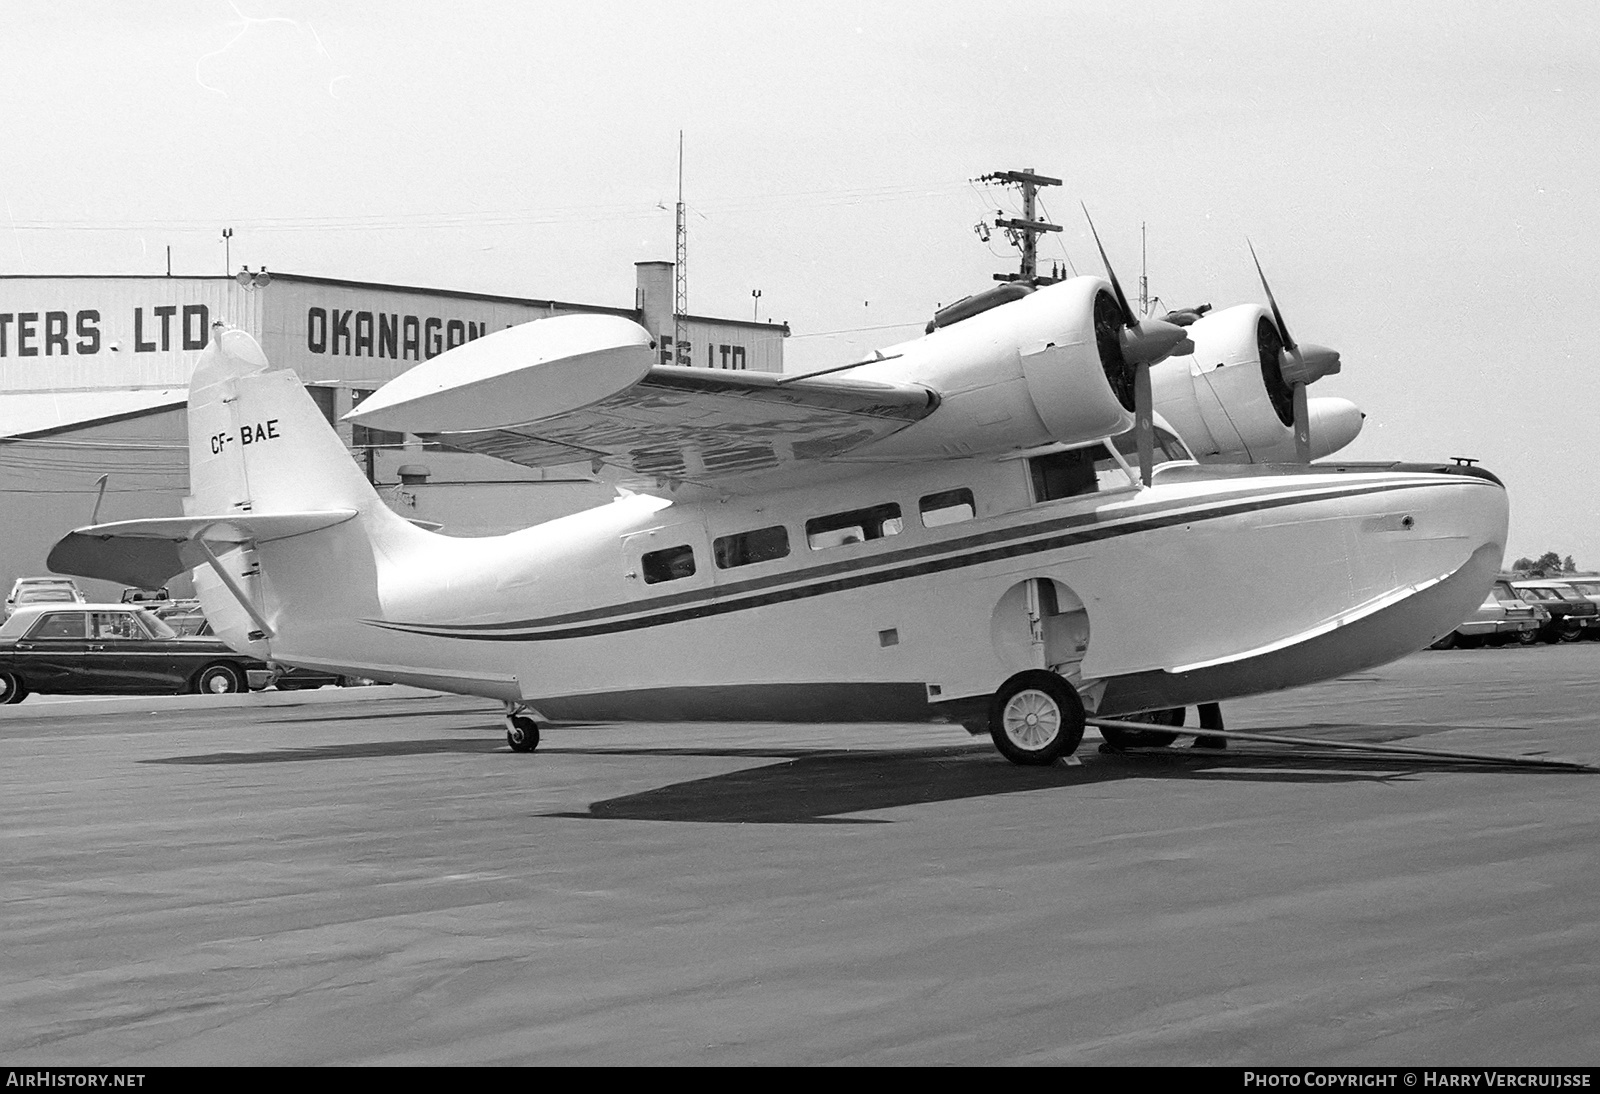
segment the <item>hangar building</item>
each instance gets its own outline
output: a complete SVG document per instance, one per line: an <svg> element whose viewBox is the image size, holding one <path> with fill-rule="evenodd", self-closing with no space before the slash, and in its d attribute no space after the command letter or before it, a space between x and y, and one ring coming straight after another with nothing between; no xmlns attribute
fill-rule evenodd
<svg viewBox="0 0 1600 1094"><path fill-rule="evenodd" d="M485 535L508 531L606 500L611 492L592 481L585 468L535 470L423 444L405 435L338 424L338 419L368 394L417 363L496 329L564 313L605 313L637 320L655 337L661 363L780 372L787 325L690 316L683 344L674 344L673 263L638 262L635 306L622 308L249 271L230 277L0 275L0 582L8 591L12 577L44 574L47 551L59 537L97 514L100 521L182 514L181 499L188 493L186 400L188 379L218 319L253 334L274 366L296 371L385 499L402 515L438 523L450 535ZM91 581L84 591L115 599L119 589Z"/></svg>

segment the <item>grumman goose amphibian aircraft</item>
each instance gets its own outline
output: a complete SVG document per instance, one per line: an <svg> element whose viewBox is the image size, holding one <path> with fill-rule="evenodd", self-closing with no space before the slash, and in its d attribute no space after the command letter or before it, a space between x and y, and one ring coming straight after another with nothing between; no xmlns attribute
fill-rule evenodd
<svg viewBox="0 0 1600 1094"><path fill-rule="evenodd" d="M1304 386L1337 366L1337 354L1290 342L1273 306L1177 315L1174 323L1134 317L1114 280L1078 276L947 324L860 364L809 376L778 376L656 365L648 332L620 316L566 315L505 329L420 364L363 402L353 420L537 467L586 462L620 487L615 502L496 538L454 538L412 525L379 500L292 371L274 371L249 335L219 328L193 376L189 399L192 494L184 516L94 525L70 533L50 555L53 570L153 587L188 569L217 634L255 657L503 700L512 748L533 750L544 720L944 721L991 733L1000 751L1018 763L1051 763L1076 749L1088 714L1116 718L1309 684L1403 657L1448 632L1483 599L1503 556L1508 503L1500 482L1481 468L1414 464L1214 464L1197 462L1169 421L1208 459L1326 454L1353 437L1361 415L1341 400L1307 400Z"/></svg>

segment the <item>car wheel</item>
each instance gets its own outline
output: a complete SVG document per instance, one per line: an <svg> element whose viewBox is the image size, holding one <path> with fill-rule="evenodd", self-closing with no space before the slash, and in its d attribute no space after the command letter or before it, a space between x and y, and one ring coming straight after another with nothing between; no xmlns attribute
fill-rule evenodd
<svg viewBox="0 0 1600 1094"><path fill-rule="evenodd" d="M1431 644L1429 648L1437 650L1448 650L1454 648L1457 643L1457 637L1456 632L1452 631L1441 637Z"/></svg>
<svg viewBox="0 0 1600 1094"><path fill-rule="evenodd" d="M1574 642L1580 640L1583 636L1583 628L1581 624L1573 622L1566 622L1561 625L1558 634L1559 642Z"/></svg>
<svg viewBox="0 0 1600 1094"><path fill-rule="evenodd" d="M194 691L201 694L229 694L236 693L246 690L242 675L234 666L224 663L217 663L205 667L197 674L194 684Z"/></svg>
<svg viewBox="0 0 1600 1094"><path fill-rule="evenodd" d="M997 749L1012 762L1024 765L1048 765L1072 753L1081 741L1085 723L1084 708L1074 689L1057 674L1043 670L1030 670L1013 676L995 694L990 705L989 728Z"/></svg>
<svg viewBox="0 0 1600 1094"><path fill-rule="evenodd" d="M1518 631L1516 635L1516 640L1518 644L1531 646L1535 644L1539 641L1540 631L1536 628Z"/></svg>
<svg viewBox="0 0 1600 1094"><path fill-rule="evenodd" d="M1168 747L1177 740L1178 734L1151 730L1131 730L1101 726L1099 730L1106 745L1113 749L1122 749L1136 747ZM1185 708L1179 707L1119 717L1121 721L1149 722L1155 725L1183 726L1186 713Z"/></svg>
<svg viewBox="0 0 1600 1094"><path fill-rule="evenodd" d="M19 703L25 699L29 693L21 677L13 673L0 673L0 705L7 705Z"/></svg>

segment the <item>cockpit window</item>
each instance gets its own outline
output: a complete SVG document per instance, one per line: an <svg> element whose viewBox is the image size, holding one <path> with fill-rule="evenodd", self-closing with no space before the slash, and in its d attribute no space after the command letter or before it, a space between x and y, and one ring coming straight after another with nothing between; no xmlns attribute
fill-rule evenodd
<svg viewBox="0 0 1600 1094"><path fill-rule="evenodd" d="M1182 461L1192 461L1193 457L1189 452L1181 439L1168 430L1156 425L1154 429L1154 462L1158 465L1165 462ZM1136 465L1138 457L1136 431L1130 430L1112 439L1113 443L1119 452Z"/></svg>
<svg viewBox="0 0 1600 1094"><path fill-rule="evenodd" d="M1041 502L1131 486L1131 481L1123 467L1101 443L1090 446L1033 457L1028 460L1032 480L1034 501Z"/></svg>

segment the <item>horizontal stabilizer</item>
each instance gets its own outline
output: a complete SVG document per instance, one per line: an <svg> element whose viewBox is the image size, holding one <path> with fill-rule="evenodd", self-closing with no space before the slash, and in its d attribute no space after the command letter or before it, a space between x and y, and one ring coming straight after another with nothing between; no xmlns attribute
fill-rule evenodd
<svg viewBox="0 0 1600 1094"><path fill-rule="evenodd" d="M88 526L74 530L53 546L46 563L52 572L106 580L138 587L157 587L193 566L181 558L180 545L199 539L223 543L264 542L292 537L342 523L357 515L355 509L332 509L300 512L141 519Z"/></svg>

